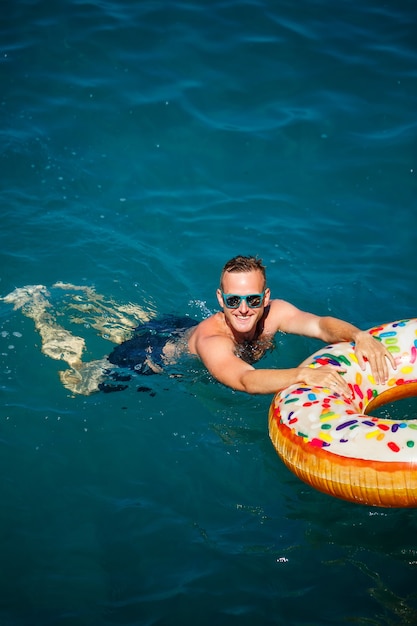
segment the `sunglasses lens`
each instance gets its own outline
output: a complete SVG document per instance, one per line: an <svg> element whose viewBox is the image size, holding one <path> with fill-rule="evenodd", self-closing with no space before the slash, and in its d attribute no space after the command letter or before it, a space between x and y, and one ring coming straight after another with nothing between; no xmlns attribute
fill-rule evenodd
<svg viewBox="0 0 417 626"><path fill-rule="evenodd" d="M240 304L241 298L238 296L230 296L226 298L226 306L229 308L238 308Z"/></svg>
<svg viewBox="0 0 417 626"><path fill-rule="evenodd" d="M248 306L253 308L257 308L260 306L261 302L261 296L256 294L254 295L249 295L247 298L247 302Z"/></svg>

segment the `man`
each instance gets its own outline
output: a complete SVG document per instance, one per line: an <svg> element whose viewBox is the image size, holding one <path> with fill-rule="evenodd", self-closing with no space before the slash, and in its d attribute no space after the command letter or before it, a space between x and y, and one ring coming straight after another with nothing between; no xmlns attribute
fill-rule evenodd
<svg viewBox="0 0 417 626"><path fill-rule="evenodd" d="M226 263L221 274L220 287L217 291L217 299L222 310L206 319L189 331L188 346L190 353L198 355L211 374L220 382L236 390L254 394L272 394L295 383L328 387L334 392L350 397L352 393L340 373L345 371L342 367L324 366L315 369L301 366L289 369L255 369L251 363L259 359L271 345L274 335L279 331L320 339L327 344L343 341L355 341L355 351L360 367L364 370L368 361L376 382L384 383L388 378L389 366L396 370L394 358L383 345L366 332L359 329L347 322L328 316L322 317L300 310L285 300L271 299L270 289L266 285L265 269L260 259L244 256L237 256Z"/></svg>
<svg viewBox="0 0 417 626"><path fill-rule="evenodd" d="M289 369L255 369L252 363L260 359L273 342L274 335L279 331L317 338L327 343L342 341L354 341L356 355L363 370L368 362L376 382L386 382L390 366L396 368L394 359L384 346L370 335L346 322L332 317L321 317L300 310L284 300L271 300L270 291L266 284L265 268L259 258L238 256L225 263L216 297L222 310L199 323L188 317L164 316L153 320L141 307L123 306L96 294L93 289L57 282L53 287L64 293L65 308L82 316L73 320L95 328L102 336L118 344L108 356L95 361L83 362L82 355L85 349L85 341L62 327L57 321L63 313L54 314L46 287L38 285L16 289L1 300L12 304L33 320L42 340L42 351L52 358L67 362L70 368L59 373L62 384L74 393L88 395L99 390L116 391L125 389L130 376L123 371L127 368L143 375L161 373L165 365L173 364L185 351L197 355L215 378L226 386L253 394L272 394L294 383L329 387L332 391L350 397L350 390L340 373L345 370L341 367L323 366L316 369L300 366Z"/></svg>

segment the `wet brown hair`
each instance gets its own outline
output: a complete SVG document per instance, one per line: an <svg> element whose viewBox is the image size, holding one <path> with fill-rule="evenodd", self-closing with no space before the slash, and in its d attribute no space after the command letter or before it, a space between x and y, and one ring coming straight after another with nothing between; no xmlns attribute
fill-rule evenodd
<svg viewBox="0 0 417 626"><path fill-rule="evenodd" d="M228 261L224 266L221 273L220 282L220 286L223 290L223 277L226 272L235 273L243 272L260 271L264 279L264 289L266 284L266 269L262 262L262 260L256 257L252 256L246 256L238 255Z"/></svg>

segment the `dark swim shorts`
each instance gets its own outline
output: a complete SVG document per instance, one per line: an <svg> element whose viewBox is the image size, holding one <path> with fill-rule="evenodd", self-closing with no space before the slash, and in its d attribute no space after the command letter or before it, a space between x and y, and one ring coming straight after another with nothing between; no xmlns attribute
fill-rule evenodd
<svg viewBox="0 0 417 626"><path fill-rule="evenodd" d="M149 359L157 365L162 367L164 363L163 358L163 349L168 341L174 341L180 338L186 330L198 324L197 321L188 317L179 317L171 315L167 315L148 322L137 327L132 338L115 347L108 357L109 362L123 368L128 368L145 375L155 373L146 362Z"/></svg>

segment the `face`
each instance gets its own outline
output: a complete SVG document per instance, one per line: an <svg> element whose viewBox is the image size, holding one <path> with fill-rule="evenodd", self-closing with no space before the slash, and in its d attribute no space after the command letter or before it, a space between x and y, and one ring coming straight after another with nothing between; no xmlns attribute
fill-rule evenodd
<svg viewBox="0 0 417 626"><path fill-rule="evenodd" d="M234 332L242 335L251 334L256 328L257 324L264 312L264 308L268 305L270 298L270 290L266 288L262 306L258 308L250 308L247 304L245 300L241 300L239 307L236 309L229 309L224 304L220 289L217 289L217 295L218 301L223 310L227 322ZM262 273L257 270L249 272L226 272L223 277L223 290L225 294L247 295L261 293L264 288L264 279Z"/></svg>

